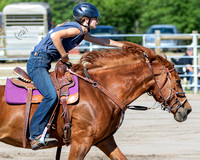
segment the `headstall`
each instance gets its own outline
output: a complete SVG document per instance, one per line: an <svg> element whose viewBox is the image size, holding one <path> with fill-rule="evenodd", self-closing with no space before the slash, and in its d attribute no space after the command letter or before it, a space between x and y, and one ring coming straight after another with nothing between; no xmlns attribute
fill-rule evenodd
<svg viewBox="0 0 200 160"><path fill-rule="evenodd" d="M179 95L183 95L185 97L185 92L176 92L172 87L171 81L170 80L171 76L171 72L175 71L175 68L172 68L170 71L168 68L164 67L166 75L165 79L163 83L159 88L159 86L155 77L155 75L153 71L152 67L148 59L148 56L145 52L144 54L145 58L148 65L151 71L153 78L155 82L156 87L157 85L158 90L157 92L153 94L154 93L149 93L154 96L159 93L160 93L160 98L161 96L162 102L159 104L161 104L161 108L164 110L168 110L168 112L170 112L174 110L179 109L187 100L187 98L186 97L181 103L180 100L178 98ZM168 95L166 99L163 95L162 90L162 89L167 82L168 82L170 87L170 91L169 96ZM174 102L170 105L167 103L169 100L173 98L174 95ZM172 106L177 105L174 107ZM173 84L173 81L172 82Z"/></svg>

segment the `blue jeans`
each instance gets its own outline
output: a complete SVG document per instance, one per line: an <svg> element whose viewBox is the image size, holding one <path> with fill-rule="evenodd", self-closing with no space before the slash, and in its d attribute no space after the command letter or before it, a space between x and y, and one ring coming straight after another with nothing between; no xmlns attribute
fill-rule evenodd
<svg viewBox="0 0 200 160"><path fill-rule="evenodd" d="M193 76L190 76L194 73L190 71L187 71L187 75L190 75L189 80L191 85L193 82Z"/></svg>
<svg viewBox="0 0 200 160"><path fill-rule="evenodd" d="M189 78L190 84L193 84L193 76L192 76L190 77ZM188 75L192 75L194 73L190 71L187 72ZM198 85L200 85L200 79L198 77ZM194 87L189 88L192 90L193 90ZM200 88L197 89L200 90Z"/></svg>
<svg viewBox="0 0 200 160"><path fill-rule="evenodd" d="M30 77L33 81L37 88L43 96L44 97L42 101L39 105L33 116L31 120L30 127L30 138L31 140L35 140L39 135L41 135L45 127L48 122L55 105L57 101L57 94L50 76L48 71L51 67L51 58L47 53L43 52L32 52L30 58L27 63L27 71Z"/></svg>

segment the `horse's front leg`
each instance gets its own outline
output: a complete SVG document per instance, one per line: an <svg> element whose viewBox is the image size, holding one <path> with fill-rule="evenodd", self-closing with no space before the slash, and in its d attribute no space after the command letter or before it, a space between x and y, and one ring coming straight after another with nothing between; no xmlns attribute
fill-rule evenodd
<svg viewBox="0 0 200 160"><path fill-rule="evenodd" d="M74 118L72 125L71 140L71 144L69 156L68 160L83 160L89 151L93 143L95 133L94 130L95 126L91 125L87 119L81 118L81 120L77 118L77 119ZM93 122L92 119L91 122Z"/></svg>
<svg viewBox="0 0 200 160"><path fill-rule="evenodd" d="M116 144L116 143L113 136L111 136L100 143L96 145L99 149L103 151L111 160L127 160L127 159L120 150Z"/></svg>
<svg viewBox="0 0 200 160"><path fill-rule="evenodd" d="M90 137L84 138L80 136L81 137L75 140L72 140L71 145L69 156L69 158L67 159L72 160L83 160L89 151L92 145L92 143L93 139L89 138Z"/></svg>

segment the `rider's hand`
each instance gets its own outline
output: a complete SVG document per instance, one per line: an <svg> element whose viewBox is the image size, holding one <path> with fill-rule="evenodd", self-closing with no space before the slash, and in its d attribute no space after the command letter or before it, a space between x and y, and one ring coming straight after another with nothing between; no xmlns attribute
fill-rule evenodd
<svg viewBox="0 0 200 160"><path fill-rule="evenodd" d="M72 63L68 61L69 59L68 54L64 55L66 56L61 57L60 62L64 63L63 64L67 65L68 68L71 68L72 67Z"/></svg>
<svg viewBox="0 0 200 160"><path fill-rule="evenodd" d="M64 63L68 62L69 58L67 53L65 56L61 57L61 60L60 61Z"/></svg>

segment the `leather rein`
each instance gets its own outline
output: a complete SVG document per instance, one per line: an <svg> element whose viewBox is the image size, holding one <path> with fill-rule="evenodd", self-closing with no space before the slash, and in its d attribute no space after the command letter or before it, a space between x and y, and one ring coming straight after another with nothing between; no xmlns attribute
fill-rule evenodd
<svg viewBox="0 0 200 160"><path fill-rule="evenodd" d="M166 110L168 110L169 113L174 110L179 109L187 100L186 95L185 97L185 92L176 92L172 87L172 86L171 82L174 83L172 82L174 81L170 81L171 77L171 72L175 71L175 68L172 68L170 71L168 68L164 67L165 69L166 76L164 81L162 85L161 86L160 88L155 77L155 75L148 59L148 56L145 52L144 54L145 58L148 65L151 71L153 78L158 89L158 91L157 92L153 94L154 93L148 93L153 96L154 96L159 93L160 93L160 98L161 96L162 102L160 103L161 105L161 109ZM168 96L167 97L167 98L164 97L162 91L161 91L164 86L167 82L169 83L170 87L170 92ZM166 102L172 98L173 98L174 95L174 102L170 105ZM181 95L186 98L181 102L179 101L178 96L179 96ZM177 105L174 107L173 107L176 103Z"/></svg>
<svg viewBox="0 0 200 160"><path fill-rule="evenodd" d="M186 97L181 103L178 98L179 95L183 95L185 97L185 92L177 92L173 89L169 79L171 78L171 72L175 71L175 68L174 68L170 70L165 67L165 69L166 77L164 82L160 88L159 86L156 79L151 65L148 59L148 56L145 52L144 54L145 58L148 65L151 71L153 78L158 89L158 90L155 94L151 93L150 94L150 95L154 96L158 93L160 93L161 99L162 97L161 108L164 110L168 109L168 112L178 109L187 101L187 99ZM93 85L93 87L97 88L111 99L123 112L125 112L127 108L135 110L144 110L151 109L146 107L140 106L127 106L123 104L123 102L116 97L114 96L107 90L96 82L91 79L88 74L86 69L84 67L84 70L86 77L84 77L76 73L69 69L67 69L69 72L86 81ZM166 99L163 95L161 90L168 81L170 85L170 92L168 97ZM173 95L175 97L175 101L170 105L166 102L172 98ZM172 107L176 104L178 104L174 107Z"/></svg>
<svg viewBox="0 0 200 160"><path fill-rule="evenodd" d="M123 112L127 109L126 105L122 104L124 103L116 97L114 96L107 90L96 82L89 78L81 76L82 75L77 74L71 70L69 68L68 70L69 72L88 82L93 85L93 87L97 88L109 97L116 105L120 107Z"/></svg>

